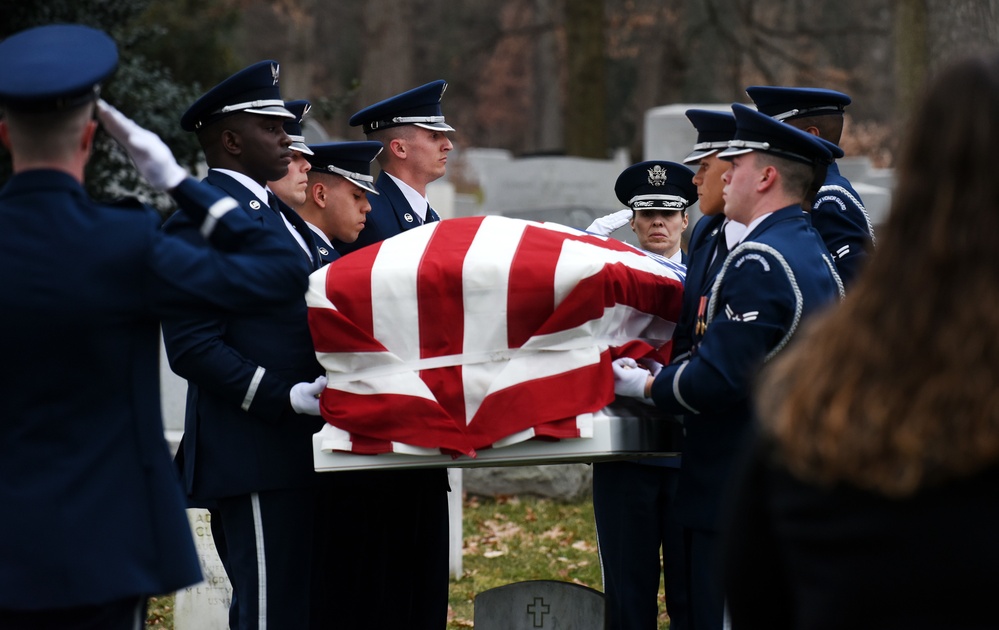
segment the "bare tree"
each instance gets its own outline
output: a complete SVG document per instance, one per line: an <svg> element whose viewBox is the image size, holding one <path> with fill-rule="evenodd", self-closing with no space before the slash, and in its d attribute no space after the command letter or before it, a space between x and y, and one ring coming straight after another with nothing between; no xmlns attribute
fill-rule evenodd
<svg viewBox="0 0 999 630"><path fill-rule="evenodd" d="M608 156L608 145L606 115L606 61L604 35L604 0L565 0L563 4L566 28L567 52L567 93L565 116L566 154L604 159Z"/></svg>

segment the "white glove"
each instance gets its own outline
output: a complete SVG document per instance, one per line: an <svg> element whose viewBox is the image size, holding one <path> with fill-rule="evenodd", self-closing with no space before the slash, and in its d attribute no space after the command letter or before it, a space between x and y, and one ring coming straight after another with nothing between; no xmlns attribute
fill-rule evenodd
<svg viewBox="0 0 999 630"><path fill-rule="evenodd" d="M638 364L646 368L654 378L657 376L663 367L662 364L652 359L646 358L638 360Z"/></svg>
<svg viewBox="0 0 999 630"><path fill-rule="evenodd" d="M645 396L645 388L651 375L645 368L638 366L634 359L623 357L612 362L612 366L614 382L614 391L616 395L637 398L647 402L650 400Z"/></svg>
<svg viewBox="0 0 999 630"><path fill-rule="evenodd" d="M102 99L97 101L97 116L105 130L124 148L140 173L154 189L165 191L173 189L189 176L187 171L178 164L168 146L154 133L140 126Z"/></svg>
<svg viewBox="0 0 999 630"><path fill-rule="evenodd" d="M587 232L602 236L608 236L617 229L625 225L631 220L633 212L630 208L626 208L610 214L596 219L584 230Z"/></svg>
<svg viewBox="0 0 999 630"><path fill-rule="evenodd" d="M302 382L293 386L290 391L290 401L292 408L296 413L316 416L320 416L320 409L319 396L327 386L327 376L321 376L312 382Z"/></svg>

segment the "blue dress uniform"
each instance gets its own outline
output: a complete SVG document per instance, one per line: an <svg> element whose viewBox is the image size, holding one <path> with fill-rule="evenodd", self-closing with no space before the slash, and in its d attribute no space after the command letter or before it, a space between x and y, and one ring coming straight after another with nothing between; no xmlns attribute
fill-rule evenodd
<svg viewBox="0 0 999 630"><path fill-rule="evenodd" d="M682 530L673 513L673 504L678 481L679 463L677 458L593 463L593 501L605 595L606 627L610 630L625 630L656 627L658 616L658 593L661 574L665 585L666 605L673 630L686 630L686 598ZM693 172L681 164L663 161L647 161L629 167L620 174L615 184L615 193L621 203L637 212L643 210L671 210L683 212L698 199L696 188L692 182ZM646 412L663 416L663 421L673 421L650 406Z"/></svg>
<svg viewBox="0 0 999 630"><path fill-rule="evenodd" d="M235 201L190 178L171 191L184 215L211 243L241 253L223 254L208 247L201 236L189 242L163 234L158 213L134 200L111 205L91 200L76 177L60 169L17 170L0 192L0 354L13 369L0 383L0 500L6 515L0 522L0 628L138 628L146 596L173 591L202 580L181 493L163 434L159 385L159 317L190 312L214 313L273 308L296 298L306 287L295 258L283 250L279 241L236 211ZM99 83L112 73L118 60L115 43L100 31L77 25L51 25L25 31L0 42L0 100L7 109L11 127L20 111L57 118L62 110L75 115L95 100ZM113 619L119 603L126 602L123 621Z"/></svg>
<svg viewBox="0 0 999 630"><path fill-rule="evenodd" d="M674 331L671 360L686 358L691 348L699 298L710 286L728 251L723 229L727 218L721 213L713 216L702 216L694 226L688 244L687 274L680 318ZM735 135L735 120L731 112L691 109L684 113L698 132L697 140L691 152L683 160L683 164L696 164L703 158L727 148L729 142Z"/></svg>
<svg viewBox="0 0 999 630"><path fill-rule="evenodd" d="M691 606L692 628L722 628L723 600L717 553L722 498L733 465L743 444L751 423L750 391L756 370L787 344L805 316L834 301L841 292L840 281L821 241L798 204L777 210L765 218L726 256L712 285L701 288L690 357L662 368L652 387L652 396L658 408L684 417L684 451L676 507L685 528L691 573ZM738 128L731 148L719 154L721 158L755 149L808 164L831 160L831 152L816 138L740 105L733 106Z"/></svg>
<svg viewBox="0 0 999 630"><path fill-rule="evenodd" d="M295 383L314 380L322 372L314 355L303 292L280 308L261 313L241 313L219 318L177 318L163 322L164 340L172 369L188 381L185 431L179 458L186 491L195 504L210 506L216 543L234 589L229 622L237 628L309 628L313 532L319 478L313 467L311 436L323 426L320 418L296 414L290 406L289 391ZM239 204L239 212L280 240L286 254L296 256L299 277L306 280L320 260L309 228L293 210L250 180L235 173L210 170L205 182L231 195ZM293 119L279 96L277 62L261 61L235 74L202 96L182 117L182 128L194 131L230 113L238 112ZM175 215L165 225L166 232L194 239L197 227L184 217Z"/></svg>
<svg viewBox="0 0 999 630"><path fill-rule="evenodd" d="M847 179L840 174L834 161L828 166L825 179L812 204L811 214L813 226L821 236L836 264L838 273L848 288L859 272L874 242L874 231L868 214L859 195ZM746 91L760 112L782 121L793 121L799 118L829 115L843 116L844 108L852 102L848 95L829 89L767 86L750 86Z"/></svg>
<svg viewBox="0 0 999 630"><path fill-rule="evenodd" d="M336 620L343 628L405 628L409 630L439 630L446 625L448 601L448 482L446 468L419 470L378 470L335 473L337 487L335 504L340 514L350 514L350 518L340 518L331 531L333 536L349 542L341 546L336 557L342 572L331 587L353 605L336 607ZM362 125L365 132L401 125L414 125L437 131L453 131L441 115L440 100L447 83L437 80L358 111L349 121L352 126ZM334 241L334 247L343 255L423 223L393 180L383 171L375 183L378 194L368 194L372 209L358 240L350 244ZM428 208L427 221L439 220Z"/></svg>
<svg viewBox="0 0 999 630"><path fill-rule="evenodd" d="M362 126L365 135L380 129L409 124L437 131L454 132L453 128L445 122L440 103L447 86L446 81L438 80L389 98L358 111L349 120L350 126ZM367 245L378 242L424 223L440 220L432 208L426 207L425 219L420 218L396 183L383 171L374 184L380 196L368 196L372 208L365 226L355 243L334 242L334 247L343 255Z"/></svg>
<svg viewBox="0 0 999 630"><path fill-rule="evenodd" d="M309 147L310 153L307 158L312 168L312 172L341 176L370 195L380 195L374 184L374 179L370 172L371 163L383 149L382 143L377 141L358 141L315 144ZM332 243L331 236L324 233L310 222L309 226L315 233L323 266L339 258L341 254ZM336 213L339 209L327 207L326 211Z"/></svg>

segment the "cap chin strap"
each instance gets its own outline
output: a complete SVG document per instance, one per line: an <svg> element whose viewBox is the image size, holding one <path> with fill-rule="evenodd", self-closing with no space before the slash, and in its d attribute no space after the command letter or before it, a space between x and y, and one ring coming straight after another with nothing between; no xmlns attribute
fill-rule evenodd
<svg viewBox="0 0 999 630"><path fill-rule="evenodd" d="M366 175L345 170L332 165L327 165L326 171L340 175L348 179L362 181L370 183L374 181L374 176Z"/></svg>
<svg viewBox="0 0 999 630"><path fill-rule="evenodd" d="M719 149L726 148L730 145L728 141L717 141L713 142L703 142L693 145L693 151L699 151L713 149Z"/></svg>
<svg viewBox="0 0 999 630"><path fill-rule="evenodd" d="M368 124L370 130L375 130L382 127L406 124L423 123L442 123L446 120L444 116L414 116L410 117L395 117L389 120L383 121L374 121Z"/></svg>
<svg viewBox="0 0 999 630"><path fill-rule="evenodd" d="M265 99L229 105L215 111L210 115L224 114L249 109L265 107L285 107L285 102L280 99ZM285 114L275 112L275 115L295 119L295 115L289 112Z"/></svg>

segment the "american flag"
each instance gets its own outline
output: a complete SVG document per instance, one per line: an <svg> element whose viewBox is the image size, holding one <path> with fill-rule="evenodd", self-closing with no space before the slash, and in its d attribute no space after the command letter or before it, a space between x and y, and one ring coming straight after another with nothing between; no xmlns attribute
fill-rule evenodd
<svg viewBox="0 0 999 630"><path fill-rule="evenodd" d="M668 356L667 344L679 313L682 291L681 275L626 244L558 225L487 215L433 222L349 254L312 274L307 300L310 325L318 359L327 371L328 384L320 399L323 418L335 428L334 448L360 453L457 454L474 455L476 449L501 446L532 438L553 439L588 437L590 415L614 399L610 361L618 356Z"/></svg>

